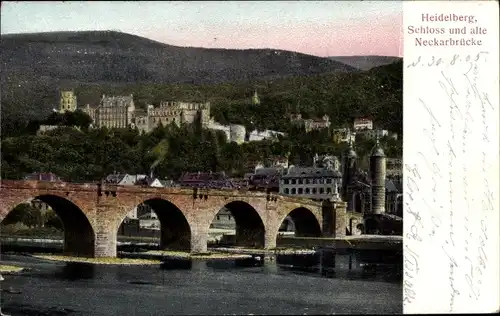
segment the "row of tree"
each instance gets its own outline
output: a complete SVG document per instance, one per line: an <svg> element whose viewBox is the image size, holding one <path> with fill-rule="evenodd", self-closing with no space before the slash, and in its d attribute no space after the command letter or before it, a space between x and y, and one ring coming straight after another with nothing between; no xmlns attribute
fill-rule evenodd
<svg viewBox="0 0 500 316"><path fill-rule="evenodd" d="M224 171L236 176L243 176L256 162L277 156L289 156L292 164L310 164L315 153L341 156L347 145L346 143L337 144L333 142L330 128L307 133L301 128L293 127L288 130L286 136L281 137L276 141L269 140L239 144L227 141L224 132L203 129L197 124L178 126L172 125L158 127L148 134L141 134L135 129L91 129L64 127L38 135L26 134L2 140L2 167L1 172L3 178L18 179L31 172L53 172L67 181L90 181L102 179L105 175L115 172L135 174L148 174L152 170L157 177L177 179L183 172L212 171ZM374 145L374 141L357 136L356 149L361 159L361 166L367 167L367 155ZM402 152L402 141L385 138L381 141L389 157L400 157Z"/></svg>
<svg viewBox="0 0 500 316"><path fill-rule="evenodd" d="M58 230L63 230L63 225L60 219L54 211L50 209L44 212L42 212L31 204L29 203L23 203L16 206L1 223L3 227L19 223L30 229L35 228L52 228Z"/></svg>

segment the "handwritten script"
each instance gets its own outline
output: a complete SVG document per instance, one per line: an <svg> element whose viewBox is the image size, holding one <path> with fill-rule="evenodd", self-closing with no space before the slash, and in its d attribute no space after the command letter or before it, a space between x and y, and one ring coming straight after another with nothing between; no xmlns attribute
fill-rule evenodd
<svg viewBox="0 0 500 316"><path fill-rule="evenodd" d="M498 62L494 72L491 63L498 58L498 52L483 46L481 48L420 50L405 51L404 72L404 191L404 265L403 302L406 313L419 313L494 312L498 307L498 219L498 164L498 116Z"/></svg>

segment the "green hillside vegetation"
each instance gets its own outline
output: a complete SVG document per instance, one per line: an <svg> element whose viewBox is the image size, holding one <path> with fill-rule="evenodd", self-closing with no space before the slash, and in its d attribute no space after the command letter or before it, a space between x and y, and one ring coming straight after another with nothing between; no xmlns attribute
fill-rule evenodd
<svg viewBox="0 0 500 316"><path fill-rule="evenodd" d="M354 117L369 116L373 118L380 128L388 129L398 133L402 133L402 60L396 63L374 68L369 71L363 72L294 77L276 80L262 80L249 83L229 83L209 85L177 84L143 84L104 85L90 84L73 86L80 105L88 104L97 105L102 95L124 95L133 94L136 105L143 108L147 104L158 105L160 101L182 100L199 102L210 101L212 105L212 114L219 123L241 123L250 128L253 124L258 129L272 129L283 130L289 127L288 114L300 112L306 117L320 117L325 114L329 115L334 126L341 126L347 123L351 124ZM58 107L58 91L54 87L38 82L37 87L28 91L21 87L14 91L15 97L2 96L2 129L7 136L14 130L26 125L28 120L38 119L48 116L52 109ZM262 101L259 106L251 105L250 99L256 88Z"/></svg>
<svg viewBox="0 0 500 316"><path fill-rule="evenodd" d="M67 181L86 181L97 180L114 171L140 174L149 173L151 166L155 163L154 173L161 178L167 177L176 179L183 171L225 171L237 175L243 175L248 169L248 164L271 156L291 154L292 161L310 162L314 154L330 153L339 156L346 144L335 145L332 141L331 129L306 134L302 129L293 127L289 122L288 115L299 108L304 116L315 117L328 113L333 121L332 129L353 123L351 119L361 116L371 116L377 126L400 133L402 129L402 61L394 64L378 67L366 72L344 74L297 77L251 84L187 85L163 85L141 84L111 87L95 86L80 86L75 88L80 100L97 101L101 93L112 94L128 94L133 93L139 105L167 100L212 101L212 114L222 123L243 123L249 127L254 126L259 129L275 129L288 133L277 142L266 141L247 143L240 146L234 143L226 143L224 135L219 132L204 130L197 124L179 127L171 126L159 127L147 135L140 135L136 130L87 130L88 118L81 112L63 115L52 115L50 123L70 126L77 125L81 130L66 127L37 136L35 132L40 122L21 122L12 117L6 120L4 112L2 119L2 179L17 179L28 173L38 171L54 172ZM400 134L399 140L382 139L388 157L402 157L402 143ZM358 136L356 147L366 168L366 155L373 145L373 141L367 141ZM255 86L261 96L261 105L250 105L250 98ZM158 160L157 149L161 142L162 159ZM30 105L33 110L40 101L36 97Z"/></svg>

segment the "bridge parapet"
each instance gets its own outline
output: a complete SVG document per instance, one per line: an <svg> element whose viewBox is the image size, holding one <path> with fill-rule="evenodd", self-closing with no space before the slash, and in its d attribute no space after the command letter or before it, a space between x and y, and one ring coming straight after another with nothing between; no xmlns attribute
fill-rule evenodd
<svg viewBox="0 0 500 316"><path fill-rule="evenodd" d="M97 183L73 183L60 181L54 182L45 181L29 180L0 180L0 187L3 189L18 189L45 190L50 190L73 191L92 191L96 192L98 187Z"/></svg>

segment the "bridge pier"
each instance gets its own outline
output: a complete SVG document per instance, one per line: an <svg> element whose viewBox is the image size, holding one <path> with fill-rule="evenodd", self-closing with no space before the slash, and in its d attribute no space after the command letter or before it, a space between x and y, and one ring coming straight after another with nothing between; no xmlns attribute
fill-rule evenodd
<svg viewBox="0 0 500 316"><path fill-rule="evenodd" d="M96 207L96 220L94 224L95 239L94 248L94 258L104 258L109 257L113 258L117 256L117 234L120 223L117 223L115 214L119 208L103 204Z"/></svg>

